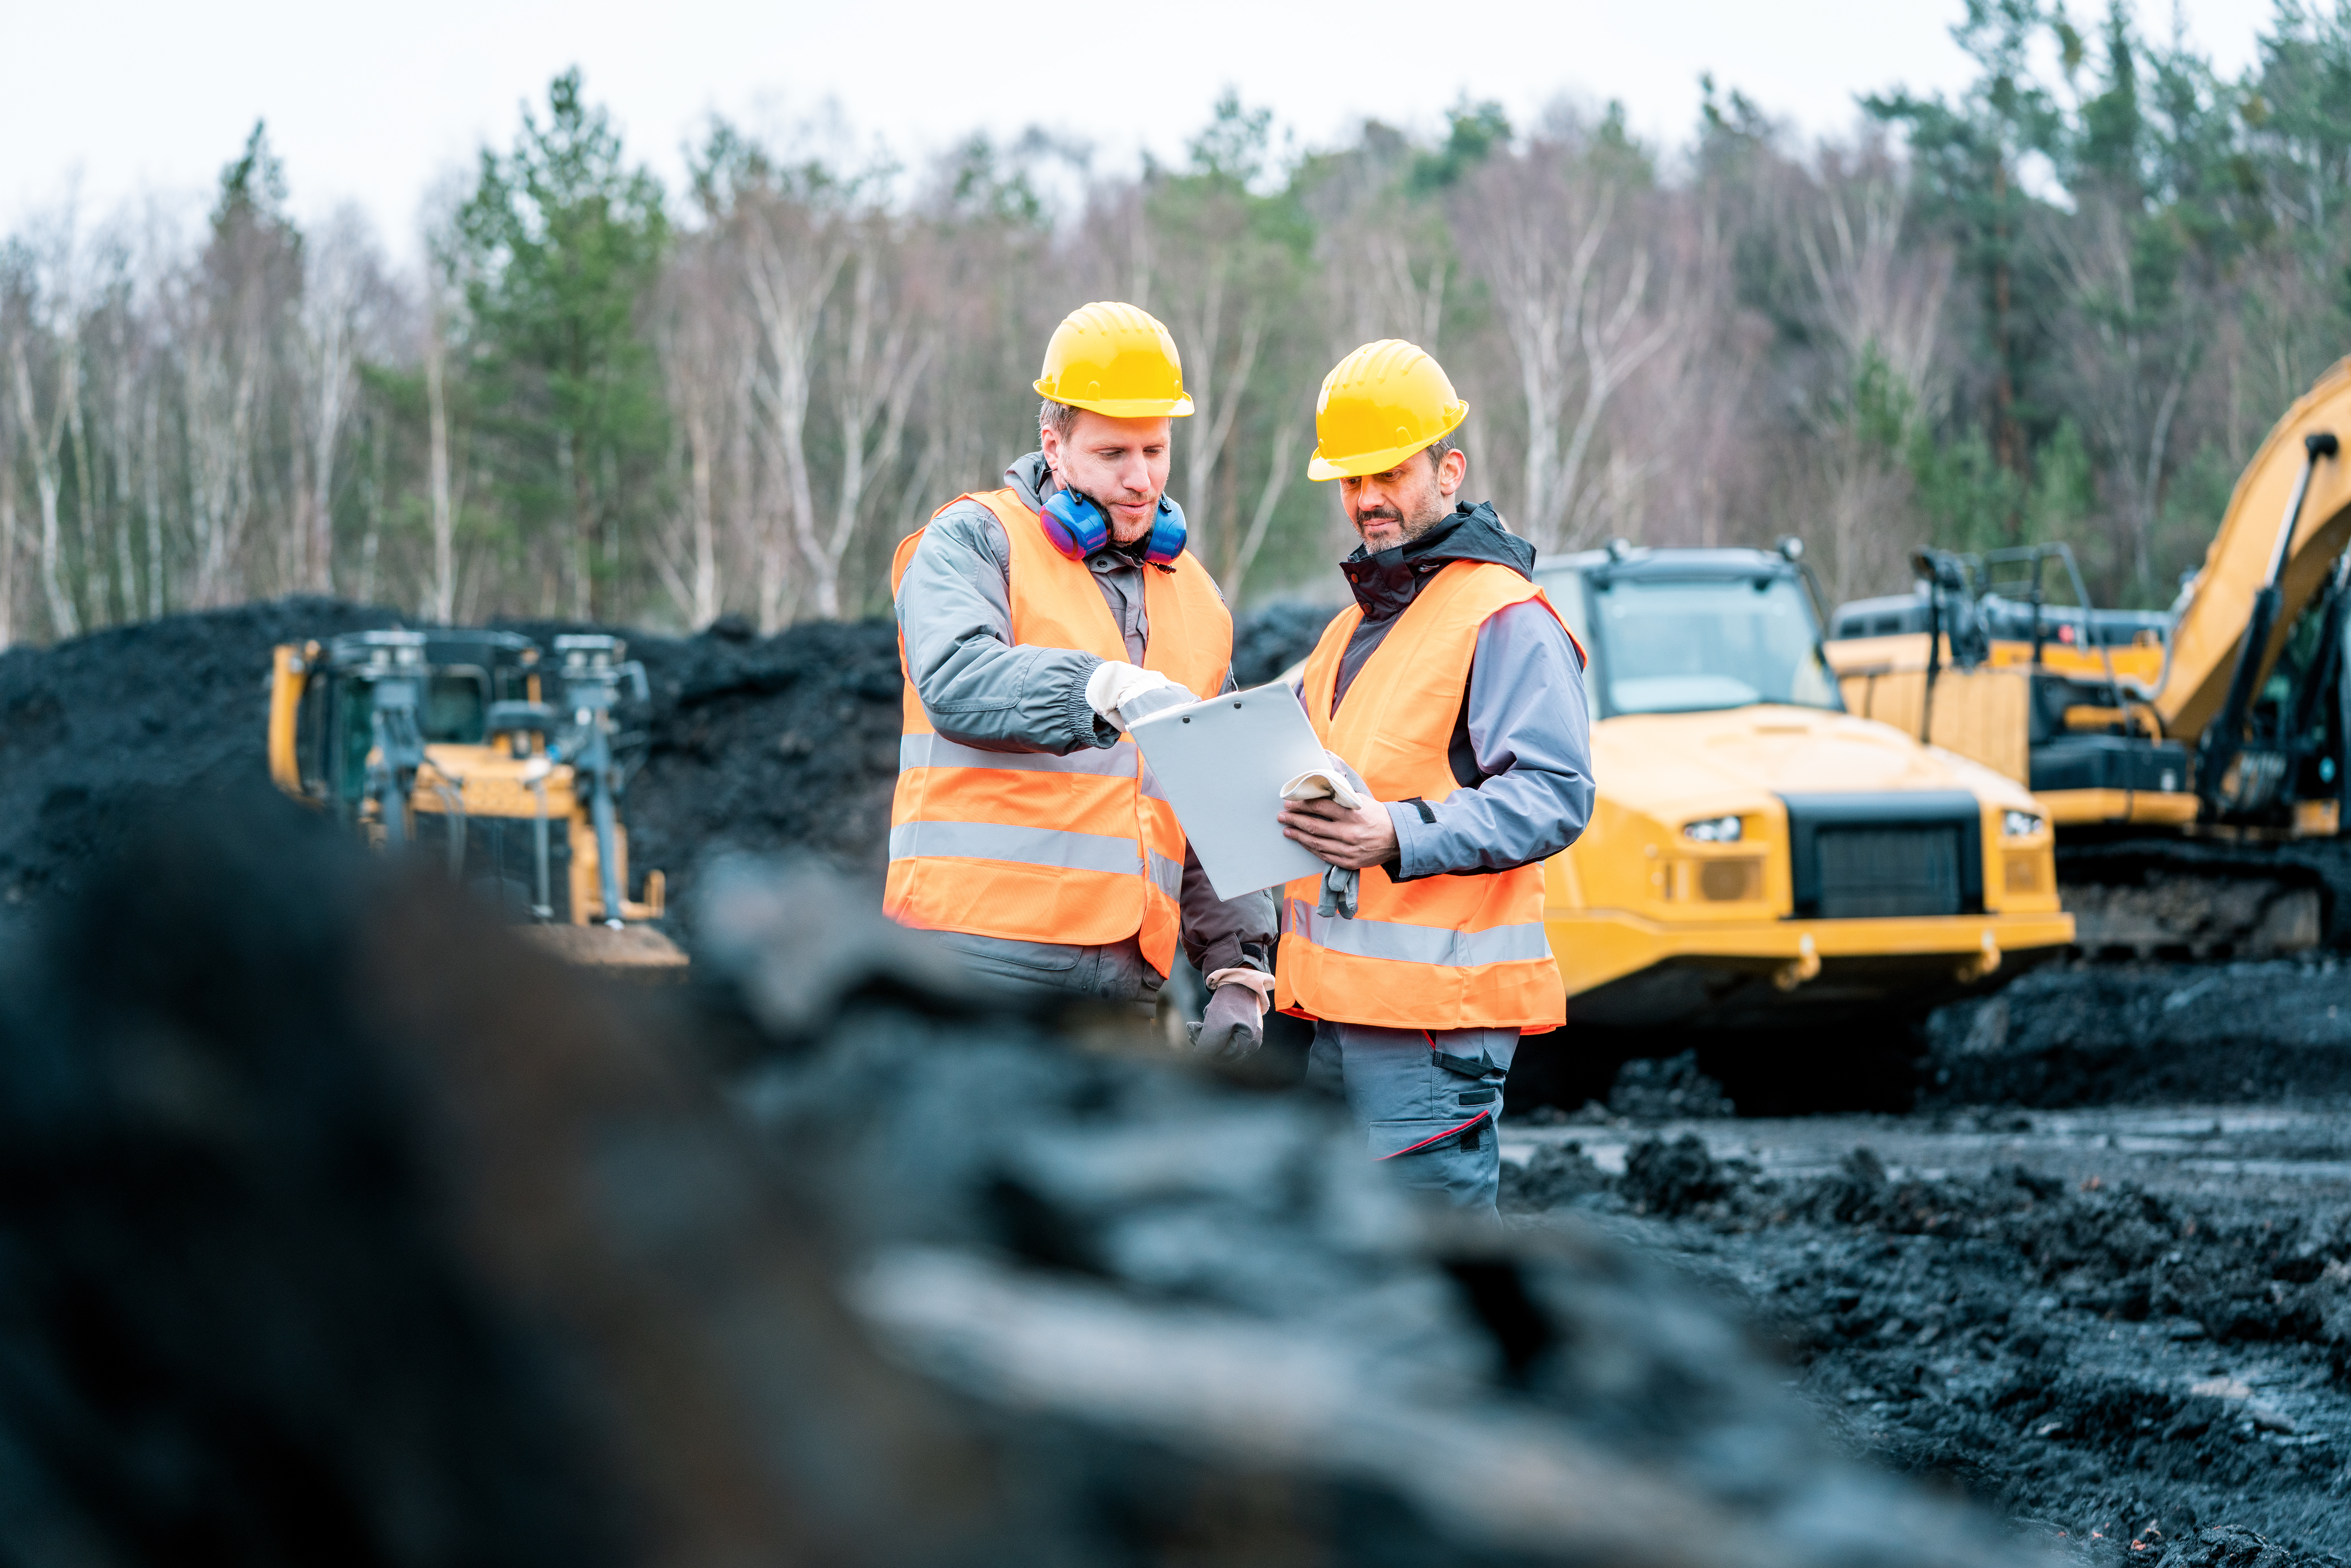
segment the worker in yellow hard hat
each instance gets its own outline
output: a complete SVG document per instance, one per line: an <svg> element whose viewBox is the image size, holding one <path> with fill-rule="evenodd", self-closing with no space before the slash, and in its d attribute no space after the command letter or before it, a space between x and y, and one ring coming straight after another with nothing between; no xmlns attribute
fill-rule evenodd
<svg viewBox="0 0 2351 1568"><path fill-rule="evenodd" d="M1281 808L1282 829L1341 873L1289 883L1282 903L1276 1005L1316 1022L1309 1076L1343 1091L1378 1159L1391 1162L1407 1180L1466 1207L1491 1209L1498 1187L1500 1098L1520 1034L1557 1028L1564 1019L1564 987L1545 939L1542 862L1581 835L1593 800L1582 651L1531 574L1536 552L1489 506L1461 501L1468 457L1451 439L1469 412L1436 360L1411 343L1383 340L1349 353L1322 382L1310 476L1332 482L1363 544L1341 564L1354 601L1331 622L1305 665L1300 697L1340 773L1340 789Z"/></svg>
<svg viewBox="0 0 2351 1568"><path fill-rule="evenodd" d="M893 810L885 908L900 923L930 929L994 979L1023 987L1150 1004L1173 967L1179 944L1212 988L1197 1043L1222 1055L1255 1050L1270 994L1274 919L1270 894L1217 900L1166 802L1146 789L1128 725L1149 713L1230 689L1231 618L1212 579L1187 549L1183 512L1167 496L1173 420L1192 413L1174 340L1160 322L1134 305L1094 302L1070 313L1051 337L1039 380L1040 448L1011 464L1000 489L956 497L899 546L892 576L905 680L900 768Z"/></svg>

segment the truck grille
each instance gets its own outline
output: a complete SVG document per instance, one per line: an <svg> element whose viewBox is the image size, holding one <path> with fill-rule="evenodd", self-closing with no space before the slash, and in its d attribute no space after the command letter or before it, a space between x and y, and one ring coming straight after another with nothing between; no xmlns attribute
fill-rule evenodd
<svg viewBox="0 0 2351 1568"><path fill-rule="evenodd" d="M1792 915L1798 918L1843 919L1975 915L1984 908L1980 807L1973 795L1963 791L1783 795L1788 812Z"/></svg>
<svg viewBox="0 0 2351 1568"><path fill-rule="evenodd" d="M1849 918L1959 915L1963 904L1957 826L1824 829L1816 835L1819 918Z"/></svg>

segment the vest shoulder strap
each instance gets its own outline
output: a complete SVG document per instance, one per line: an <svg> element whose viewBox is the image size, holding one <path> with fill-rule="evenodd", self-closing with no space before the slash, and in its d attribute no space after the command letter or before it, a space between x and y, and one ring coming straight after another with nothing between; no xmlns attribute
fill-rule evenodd
<svg viewBox="0 0 2351 1568"><path fill-rule="evenodd" d="M1017 492L1008 488L993 492L965 493L951 499L937 508L925 523L901 539L893 551L891 580L893 597L928 526L956 506L967 501L982 506L997 517L1009 530L1019 517L1029 515Z"/></svg>

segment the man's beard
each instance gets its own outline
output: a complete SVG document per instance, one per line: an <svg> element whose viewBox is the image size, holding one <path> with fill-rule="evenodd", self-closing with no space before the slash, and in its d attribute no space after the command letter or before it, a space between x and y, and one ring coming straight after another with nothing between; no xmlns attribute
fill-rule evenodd
<svg viewBox="0 0 2351 1568"><path fill-rule="evenodd" d="M1409 543L1429 531L1444 519L1444 514L1440 513L1418 523L1406 521L1401 514L1391 508L1382 507L1377 511L1359 515L1355 520L1360 537L1365 536L1371 528L1384 522L1396 524L1401 531L1401 538L1394 543L1381 549L1395 549ZM1368 538L1364 538L1365 549L1370 549Z"/></svg>

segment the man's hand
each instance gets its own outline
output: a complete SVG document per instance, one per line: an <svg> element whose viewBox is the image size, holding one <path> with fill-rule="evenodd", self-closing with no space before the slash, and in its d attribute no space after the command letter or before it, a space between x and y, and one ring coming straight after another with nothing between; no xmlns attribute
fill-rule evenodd
<svg viewBox="0 0 2351 1568"><path fill-rule="evenodd" d="M1262 1014L1265 1007L1258 992L1246 985L1229 984L1217 988L1211 994L1202 1022L1189 1026L1189 1041L1202 1056L1232 1061L1254 1053L1263 1043Z"/></svg>
<svg viewBox="0 0 2351 1568"><path fill-rule="evenodd" d="M1399 842L1386 806L1375 801L1355 810L1341 806L1334 800L1324 799L1286 803L1277 818L1284 833L1332 865L1360 870L1382 864L1396 857Z"/></svg>
<svg viewBox="0 0 2351 1568"><path fill-rule="evenodd" d="M1105 661L1092 671L1084 692L1090 706L1106 721L1122 730L1129 729L1133 722L1164 707L1195 700L1191 692L1167 676L1122 661Z"/></svg>

